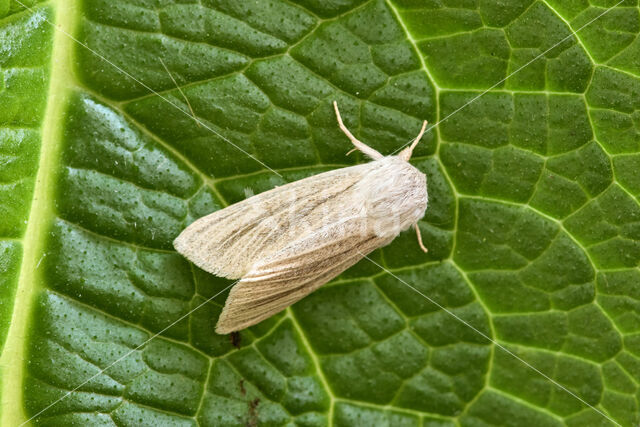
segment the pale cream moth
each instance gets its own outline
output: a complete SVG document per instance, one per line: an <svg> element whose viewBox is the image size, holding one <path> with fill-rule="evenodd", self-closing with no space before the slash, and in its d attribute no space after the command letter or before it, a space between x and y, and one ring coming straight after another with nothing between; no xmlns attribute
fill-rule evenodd
<svg viewBox="0 0 640 427"><path fill-rule="evenodd" d="M336 102L334 108L340 128L360 151L371 158L371 162L322 173L284 185L251 197L199 219L186 228L173 242L176 250L203 270L229 279L241 279L231 290L216 326L216 332L223 334L240 330L264 320L299 300L338 275L372 251L389 243L402 231L414 225L420 246L425 252L417 222L424 216L428 199L425 175L408 162L426 127L426 120L412 144L395 156L385 156L355 138L343 123Z"/></svg>

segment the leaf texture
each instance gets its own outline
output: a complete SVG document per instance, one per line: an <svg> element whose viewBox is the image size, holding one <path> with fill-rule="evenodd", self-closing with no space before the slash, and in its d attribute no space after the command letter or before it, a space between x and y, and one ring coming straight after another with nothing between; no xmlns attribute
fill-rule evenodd
<svg viewBox="0 0 640 427"><path fill-rule="evenodd" d="M640 11L637 0L613 1L520 0L508 1L341 0L83 0L0 0L0 424L12 427L28 420L42 425L309 426L531 426L638 425L640 409L640 60ZM171 242L187 225L206 214L287 182L366 160L346 153L351 147L338 128L329 102L338 100L347 125L362 140L386 155L411 140L424 118L434 125L414 153L413 164L428 175L430 205L420 225L429 254L423 254L409 231L371 257L386 270L365 259L287 311L241 333L239 347L213 331L227 292L209 300L232 282L203 272L173 251ZM540 373L576 394L570 395ZM200 122L194 121L184 94ZM402 281L433 300L424 299Z"/></svg>

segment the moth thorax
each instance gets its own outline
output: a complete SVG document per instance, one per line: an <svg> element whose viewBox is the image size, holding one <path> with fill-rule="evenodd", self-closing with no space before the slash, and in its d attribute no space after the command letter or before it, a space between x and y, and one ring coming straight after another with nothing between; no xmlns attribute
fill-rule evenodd
<svg viewBox="0 0 640 427"><path fill-rule="evenodd" d="M389 163L375 174L369 182L368 196L365 202L366 209L370 224L376 235L385 237L396 235L414 224L424 216L427 204L426 176L408 163L398 160Z"/></svg>

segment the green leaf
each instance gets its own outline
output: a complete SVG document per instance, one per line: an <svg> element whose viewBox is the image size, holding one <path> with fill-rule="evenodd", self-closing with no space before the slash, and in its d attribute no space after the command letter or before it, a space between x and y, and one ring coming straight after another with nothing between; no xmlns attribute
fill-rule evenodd
<svg viewBox="0 0 640 427"><path fill-rule="evenodd" d="M637 1L501 0L262 0L247 2L231 0L0 0L0 285L0 424L13 427L27 421L44 425L309 426L482 426L637 425L640 419L640 9ZM417 148L412 163L427 174L430 204L420 226L429 254L421 253L412 232L402 233L394 242L289 309L241 333L239 347L213 330L231 282L198 270L172 249L172 240L193 220L256 193L317 173L365 161L361 156L345 156L351 145L338 129L330 104L335 98L355 135L383 153L391 153L415 136L423 118L435 125ZM191 107L202 124L191 119Z"/></svg>

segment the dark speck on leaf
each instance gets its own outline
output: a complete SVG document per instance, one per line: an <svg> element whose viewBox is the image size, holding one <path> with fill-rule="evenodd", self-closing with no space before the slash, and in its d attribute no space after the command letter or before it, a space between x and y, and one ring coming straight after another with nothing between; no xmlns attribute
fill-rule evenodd
<svg viewBox="0 0 640 427"><path fill-rule="evenodd" d="M247 427L257 427L258 425L258 417L257 408L260 402L260 398L256 398L249 402L249 418L246 424Z"/></svg>
<svg viewBox="0 0 640 427"><path fill-rule="evenodd" d="M241 336L239 332L232 332L229 336L231 344L236 348L238 349L240 348L241 340Z"/></svg>

